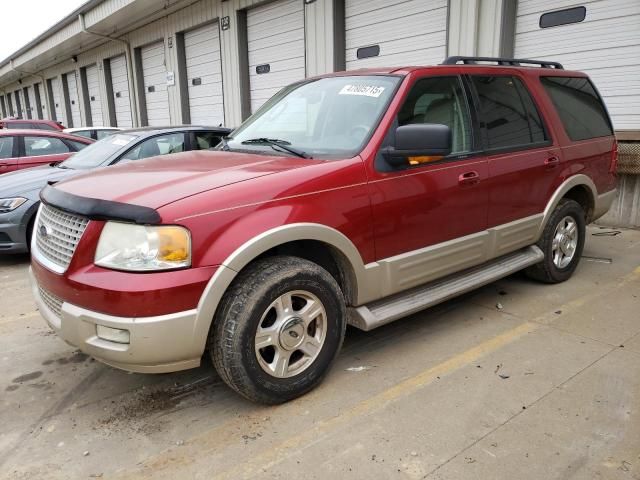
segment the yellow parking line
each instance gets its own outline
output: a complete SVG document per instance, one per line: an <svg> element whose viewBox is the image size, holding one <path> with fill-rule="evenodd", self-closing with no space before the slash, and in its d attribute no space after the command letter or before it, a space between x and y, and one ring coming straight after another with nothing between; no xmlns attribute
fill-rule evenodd
<svg viewBox="0 0 640 480"><path fill-rule="evenodd" d="M293 449L300 450L307 446L317 442L321 436L357 417L369 414L382 409L389 403L408 396L429 384L439 377L449 374L476 361L480 358L496 351L507 344L543 326L543 319L549 315L542 315L541 317L521 325L488 340L439 364L403 381L372 397L364 400L339 415L318 423L311 429L299 435L292 437L273 448L254 457L237 467L214 476L213 479L226 479L253 478L257 473L265 471L290 457ZM566 303L561 307L565 311L582 306L589 300L593 300L593 296L584 296ZM640 265L631 273L622 278L617 287L637 279L640 275Z"/></svg>
<svg viewBox="0 0 640 480"><path fill-rule="evenodd" d="M217 479L253 478L257 473L268 469L281 462L291 455L293 449L300 449L307 445L317 442L320 437L332 430L347 423L354 418L373 413L383 408L389 403L408 396L434 381L439 377L449 374L476 361L480 358L495 351L518 338L541 327L541 325L527 322L482 343L441 363L399 383L370 398L364 400L339 415L317 423L310 429L299 435L290 438L273 448L259 455L253 457L236 468L221 473L212 478Z"/></svg>
<svg viewBox="0 0 640 480"><path fill-rule="evenodd" d="M392 402L406 397L418 391L438 378L452 373L475 362L479 359L498 350L504 346L544 326L547 317L556 317L551 312L540 316L479 344L437 365L427 369L371 397L361 401L349 409L329 419L318 421L312 428L290 438L271 448L244 461L240 465L219 473L210 478L222 480L227 479L252 478L291 457L292 453L303 450L319 441L333 430L346 424L355 418L372 414L382 409ZM190 461L182 455L169 457L162 455L154 461L147 461L143 471L124 473L124 478L137 478L148 475L161 477L169 472L163 470L180 465L182 469ZM606 295L609 289L602 289L597 296L587 295L572 300L559 307L565 312L580 307L596 298ZM640 278L640 265L621 279L613 289ZM233 422L227 422L216 430L223 429ZM197 439L194 443L196 449L198 444ZM209 436L212 432L207 432L204 436Z"/></svg>

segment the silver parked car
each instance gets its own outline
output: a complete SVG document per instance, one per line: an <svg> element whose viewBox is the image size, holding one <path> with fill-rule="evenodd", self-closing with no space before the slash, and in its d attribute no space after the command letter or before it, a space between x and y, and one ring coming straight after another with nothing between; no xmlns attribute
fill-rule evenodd
<svg viewBox="0 0 640 480"><path fill-rule="evenodd" d="M205 150L216 146L222 138L230 133L230 129L218 127L181 126L183 127L150 127L117 132L92 144L63 162L9 173L0 176L0 253L21 253L28 252L35 214L40 202L39 194L44 187L88 170L108 166L125 161L133 161L155 156L192 150Z"/></svg>

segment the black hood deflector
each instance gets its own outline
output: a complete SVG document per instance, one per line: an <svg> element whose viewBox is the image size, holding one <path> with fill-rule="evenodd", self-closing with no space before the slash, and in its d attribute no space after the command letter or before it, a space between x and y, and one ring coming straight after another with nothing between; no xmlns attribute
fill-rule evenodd
<svg viewBox="0 0 640 480"><path fill-rule="evenodd" d="M161 218L159 214L155 209L138 205L99 199L77 196L58 189L52 186L47 186L41 191L40 196L41 200L45 203L66 212L76 214L94 220L100 220L104 221L113 220L117 221L130 222L143 225L153 225L161 223Z"/></svg>

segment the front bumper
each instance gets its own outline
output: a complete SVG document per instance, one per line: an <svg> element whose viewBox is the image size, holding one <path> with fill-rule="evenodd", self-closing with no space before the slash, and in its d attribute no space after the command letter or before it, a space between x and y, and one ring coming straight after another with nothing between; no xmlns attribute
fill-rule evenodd
<svg viewBox="0 0 640 480"><path fill-rule="evenodd" d="M163 315L137 318L113 316L89 310L62 300L50 293L41 289L31 268L29 272L34 297L40 313L52 329L66 342L102 362L124 370L145 373L161 373L187 369L199 366L202 353L202 345L193 335L197 318L197 309ZM97 337L96 324L130 331L130 342L124 345Z"/></svg>
<svg viewBox="0 0 640 480"><path fill-rule="evenodd" d="M25 209L21 206L16 211L0 214L0 254L7 253L26 253L29 249L27 238L27 225L24 221Z"/></svg>

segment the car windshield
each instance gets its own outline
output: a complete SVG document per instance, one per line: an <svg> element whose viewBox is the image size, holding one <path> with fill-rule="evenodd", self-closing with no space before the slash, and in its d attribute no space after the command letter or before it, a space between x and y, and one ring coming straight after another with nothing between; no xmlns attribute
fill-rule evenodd
<svg viewBox="0 0 640 480"><path fill-rule="evenodd" d="M281 155L293 155L324 159L351 157L359 153L373 132L390 101L402 77L383 75L357 76L348 76L323 78L290 85L273 97L232 134L225 143L219 144L218 149L277 152Z"/></svg>
<svg viewBox="0 0 640 480"><path fill-rule="evenodd" d="M117 134L95 142L74 155L59 165L61 168L78 169L89 169L98 167L102 164L114 154L128 146L138 137L134 135L124 134Z"/></svg>

